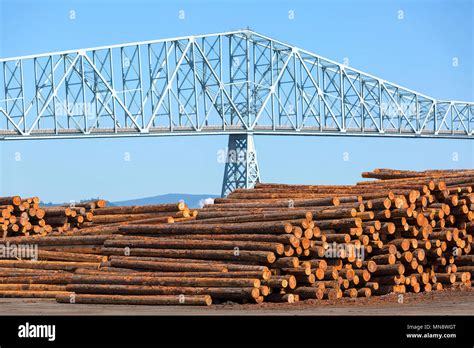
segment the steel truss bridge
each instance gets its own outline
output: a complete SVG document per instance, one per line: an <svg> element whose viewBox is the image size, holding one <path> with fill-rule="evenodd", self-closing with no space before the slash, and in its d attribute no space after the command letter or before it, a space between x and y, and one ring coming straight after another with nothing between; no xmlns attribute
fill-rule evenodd
<svg viewBox="0 0 474 348"><path fill-rule="evenodd" d="M238 156L230 156L226 163L222 191L223 196L236 187L252 187L260 178L253 136L258 134L285 135L329 135L395 137L418 137L474 139L474 102L437 100L247 29L208 35L199 35L1 59L2 71L0 81L0 140L82 138L142 136L229 134L228 152Z"/></svg>

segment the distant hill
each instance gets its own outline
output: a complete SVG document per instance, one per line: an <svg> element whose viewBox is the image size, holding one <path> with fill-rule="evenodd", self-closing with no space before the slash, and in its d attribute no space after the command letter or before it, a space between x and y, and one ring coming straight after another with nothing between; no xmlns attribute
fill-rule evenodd
<svg viewBox="0 0 474 348"><path fill-rule="evenodd" d="M176 203L182 200L191 208L200 208L204 200L211 199L219 197L218 195L206 194L181 194L173 193L169 194L140 198L136 199L112 202L107 201L107 206L117 206L122 205L126 206L137 205L160 204L167 203ZM49 207L67 205L71 204L71 202L56 203L48 202L40 202L41 206ZM97 197L92 199L82 200L76 203L81 203L91 201L98 199Z"/></svg>
<svg viewBox="0 0 474 348"><path fill-rule="evenodd" d="M184 194L173 193L169 194L155 196L140 198L136 199L121 201L110 202L109 206L123 205L127 206L134 205L161 204L166 203L171 203L178 202L182 200L191 208L198 208L202 206L203 201L209 198L215 198L219 197L218 195L206 194Z"/></svg>
<svg viewBox="0 0 474 348"><path fill-rule="evenodd" d="M65 206L69 206L74 204L75 203L82 203L99 200L101 198L96 198L85 199L78 201L73 201L58 203L51 202L47 202L41 201L40 204L41 206L46 207ZM113 205L110 203L112 202L106 201L106 205L108 206Z"/></svg>

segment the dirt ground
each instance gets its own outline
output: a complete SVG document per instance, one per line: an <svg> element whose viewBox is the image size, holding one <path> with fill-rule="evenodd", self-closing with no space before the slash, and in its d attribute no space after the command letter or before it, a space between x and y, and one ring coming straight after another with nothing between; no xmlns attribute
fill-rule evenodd
<svg viewBox="0 0 474 348"><path fill-rule="evenodd" d="M366 298L345 298L334 301L307 300L292 304L276 303L250 304L221 304L208 307L178 306L142 306L67 304L56 303L54 299L18 299L0 298L0 315L329 315L448 315L474 315L474 288L462 290L448 290L416 294L404 294L402 299L396 294Z"/></svg>

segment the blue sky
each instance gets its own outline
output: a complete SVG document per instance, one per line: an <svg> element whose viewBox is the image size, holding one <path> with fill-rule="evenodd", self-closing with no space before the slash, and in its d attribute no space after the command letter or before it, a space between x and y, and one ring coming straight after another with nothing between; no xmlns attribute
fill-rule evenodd
<svg viewBox="0 0 474 348"><path fill-rule="evenodd" d="M0 0L0 56L6 57L194 34L217 32L249 27L258 32L340 62L347 58L350 66L436 98L474 101L474 6L472 1L375 1L139 1L78 1ZM141 138L0 142L0 195L19 194L23 196L39 195L44 201L67 201L99 196L112 200L120 200L169 193L220 193L224 166L217 161L219 151L227 146L226 136ZM413 169L474 167L474 141L452 140L322 137L289 137L259 136L256 141L262 181L269 182L340 184L358 182L361 172L378 167ZM184 10L185 20L179 18L179 10ZM459 65L453 67L453 58L457 58ZM293 11L295 18L289 19L289 11ZM76 18L69 19L72 10Z"/></svg>

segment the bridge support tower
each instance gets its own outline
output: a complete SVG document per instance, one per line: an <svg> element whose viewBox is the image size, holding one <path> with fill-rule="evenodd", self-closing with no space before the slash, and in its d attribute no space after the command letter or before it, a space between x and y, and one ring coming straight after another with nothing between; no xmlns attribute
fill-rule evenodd
<svg viewBox="0 0 474 348"><path fill-rule="evenodd" d="M260 180L260 176L253 134L246 133L248 134L233 134L229 135L227 154L224 172L224 176L221 196L225 197L236 188L253 188Z"/></svg>

